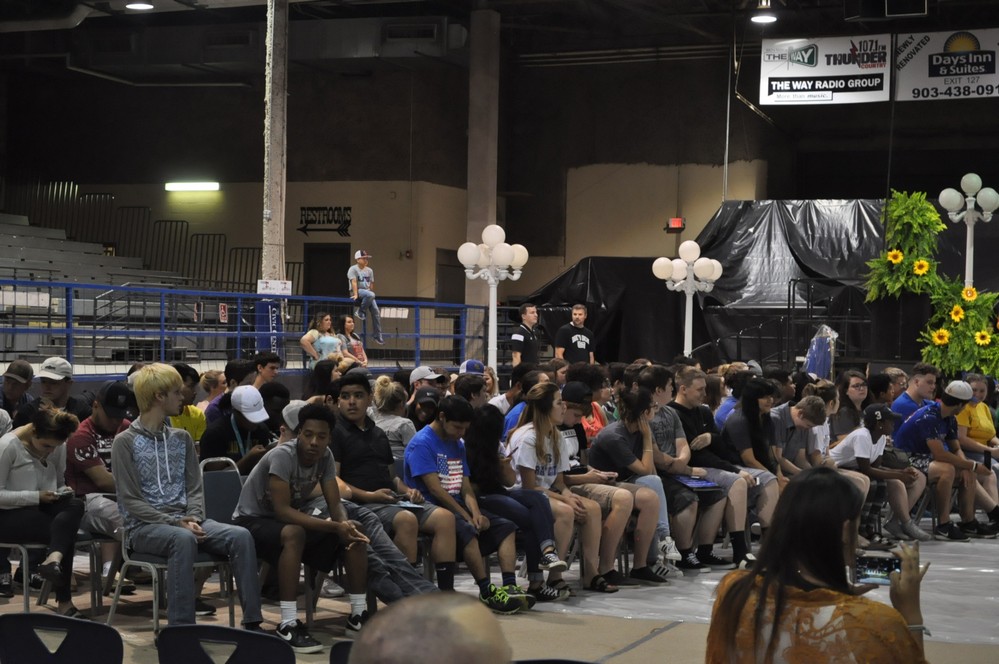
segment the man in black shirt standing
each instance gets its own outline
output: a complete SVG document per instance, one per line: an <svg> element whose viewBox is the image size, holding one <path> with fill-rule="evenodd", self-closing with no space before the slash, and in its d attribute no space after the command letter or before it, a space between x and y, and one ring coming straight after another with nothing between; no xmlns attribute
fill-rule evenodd
<svg viewBox="0 0 999 664"><path fill-rule="evenodd" d="M521 318L521 325L511 334L512 363L514 367L523 362L537 364L539 360L538 351L538 345L534 330L538 320L538 315L536 305L529 303L525 303L520 306L519 311Z"/></svg>
<svg viewBox="0 0 999 664"><path fill-rule="evenodd" d="M587 310L584 304L576 304L572 307L571 316L571 322L564 325L556 332L554 357L565 359L569 364L584 362L591 364L595 363L593 348L593 332L584 326L587 316Z"/></svg>

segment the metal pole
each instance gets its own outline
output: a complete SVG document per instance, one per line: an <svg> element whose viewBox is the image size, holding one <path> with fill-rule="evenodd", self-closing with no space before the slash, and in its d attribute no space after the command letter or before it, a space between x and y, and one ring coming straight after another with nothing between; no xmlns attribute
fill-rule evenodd
<svg viewBox="0 0 999 664"><path fill-rule="evenodd" d="M693 290L688 287L684 289L686 295L685 312L684 335L684 356L690 357L692 352L692 329L693 307ZM693 274L691 269L691 273L688 278L693 279Z"/></svg>
<svg viewBox="0 0 999 664"><path fill-rule="evenodd" d="M497 369L498 333L497 308L497 297L498 281L493 274L490 274L488 279L489 293L489 299L488 304L489 308L488 345L488 366Z"/></svg>
<svg viewBox="0 0 999 664"><path fill-rule="evenodd" d="M284 220L285 216L287 68L288 0L267 0L267 46L265 78L263 236L261 259L261 278L271 280L285 280L285 268Z"/></svg>
<svg viewBox="0 0 999 664"><path fill-rule="evenodd" d="M969 287L973 286L974 243L974 229L976 221L977 210L969 210L965 218L967 226L966 243L965 280L965 287Z"/></svg>

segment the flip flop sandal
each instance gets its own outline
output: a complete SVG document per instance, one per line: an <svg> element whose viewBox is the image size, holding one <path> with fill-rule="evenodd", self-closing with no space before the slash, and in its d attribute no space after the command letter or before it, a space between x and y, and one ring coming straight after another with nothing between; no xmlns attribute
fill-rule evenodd
<svg viewBox="0 0 999 664"><path fill-rule="evenodd" d="M75 607L70 607L65 613L59 614L65 617L88 621L92 619L81 612Z"/></svg>
<svg viewBox="0 0 999 664"><path fill-rule="evenodd" d="M596 575L591 581L587 588L589 591L604 593L613 593L618 592L619 588L615 585L610 584L603 575Z"/></svg>

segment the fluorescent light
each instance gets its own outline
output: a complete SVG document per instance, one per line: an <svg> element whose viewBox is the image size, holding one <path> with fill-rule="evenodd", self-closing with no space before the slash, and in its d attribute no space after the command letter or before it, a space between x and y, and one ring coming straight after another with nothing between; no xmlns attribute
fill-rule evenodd
<svg viewBox="0 0 999 664"><path fill-rule="evenodd" d="M183 191L217 191L221 188L218 182L167 182L165 185L165 190L174 192Z"/></svg>
<svg viewBox="0 0 999 664"><path fill-rule="evenodd" d="M776 15L770 11L770 0L759 0L757 9L750 18L751 21L758 24L770 24L777 21Z"/></svg>
<svg viewBox="0 0 999 664"><path fill-rule="evenodd" d="M142 0L132 0L127 2L125 6L126 9L137 10L150 10L154 9L154 5L150 2Z"/></svg>

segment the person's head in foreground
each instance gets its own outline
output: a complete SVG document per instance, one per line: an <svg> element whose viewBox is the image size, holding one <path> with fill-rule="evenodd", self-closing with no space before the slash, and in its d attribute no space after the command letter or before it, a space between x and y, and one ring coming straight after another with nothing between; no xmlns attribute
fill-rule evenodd
<svg viewBox="0 0 999 664"><path fill-rule="evenodd" d="M871 661L885 654L882 649L897 653L901 661L923 661L921 643L922 616L919 605L919 586L926 569L919 567L918 547L903 544L896 556L902 559L901 572L890 573L892 607L857 596L875 586L854 586L849 569L856 565L857 531L865 496L838 471L827 467L816 467L795 475L782 493L773 518L774 527L766 533L756 562L749 572L734 572L721 583L712 618L708 661L755 662L785 661L790 653L814 648L819 661L836 661L837 654L856 653L859 661Z"/></svg>
<svg viewBox="0 0 999 664"><path fill-rule="evenodd" d="M508 664L512 657L511 648L502 633L498 620L482 603L468 596L456 593L435 593L408 597L377 612L354 642L350 653L349 664L435 664L464 662L479 664Z"/></svg>

